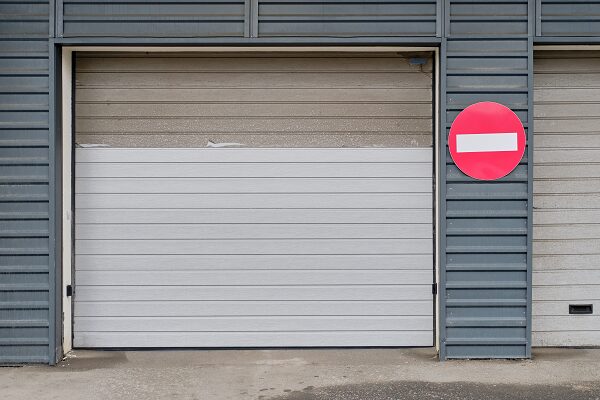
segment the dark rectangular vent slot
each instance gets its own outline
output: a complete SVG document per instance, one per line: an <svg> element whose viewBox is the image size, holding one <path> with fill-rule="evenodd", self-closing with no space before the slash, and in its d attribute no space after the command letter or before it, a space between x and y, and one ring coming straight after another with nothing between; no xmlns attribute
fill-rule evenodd
<svg viewBox="0 0 600 400"><path fill-rule="evenodd" d="M593 314L593 306L592 304L588 304L578 305L571 304L570 306L569 304L569 314L581 315L582 314Z"/></svg>

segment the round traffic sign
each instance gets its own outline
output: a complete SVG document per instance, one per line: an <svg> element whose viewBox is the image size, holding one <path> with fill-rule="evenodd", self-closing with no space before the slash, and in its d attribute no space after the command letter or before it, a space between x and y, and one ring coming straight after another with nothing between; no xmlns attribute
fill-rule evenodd
<svg viewBox="0 0 600 400"><path fill-rule="evenodd" d="M465 108L456 118L452 124L448 138L449 151L456 165L462 172L471 177L480 180L494 180L499 179L507 175L515 169L523 157L525 149L526 137L524 128L518 116L506 106L493 102L480 102Z"/></svg>

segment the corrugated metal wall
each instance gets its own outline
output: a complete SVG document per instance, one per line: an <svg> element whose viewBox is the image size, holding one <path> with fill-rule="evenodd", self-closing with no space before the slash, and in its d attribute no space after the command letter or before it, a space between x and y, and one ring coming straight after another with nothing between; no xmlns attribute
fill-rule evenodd
<svg viewBox="0 0 600 400"><path fill-rule="evenodd" d="M528 251L529 182L527 156L512 174L496 182L479 182L467 177L457 169L447 151L447 141L445 136L440 156L442 167L446 164L440 188L443 196L440 211L445 227L441 227L441 297L446 306L441 308L441 358L513 358L528 357L530 353L528 325L529 290ZM517 113L527 129L530 110L530 99L532 42L527 38L531 33L528 1L486 2L461 0L446 2L446 46L442 45L442 127L447 133L456 115L468 105L481 101L495 101L506 105Z"/></svg>
<svg viewBox="0 0 600 400"><path fill-rule="evenodd" d="M107 37L244 37L245 5L244 0L178 1L160 0L130 1L84 1L58 0L58 28L60 36L69 37L86 36Z"/></svg>
<svg viewBox="0 0 600 400"><path fill-rule="evenodd" d="M343 3L352 10L351 15L340 14L338 1L212 1L103 1L56 1L56 13L48 10L48 1L33 0L26 2L1 0L0 48L2 65L17 65L2 68L1 150L7 153L2 166L2 181L8 183L38 180L37 190L48 184L48 143L48 121L39 114L55 108L48 100L47 63L47 37L57 15L57 39L51 38L51 43L66 43L61 37L80 38L81 42L123 43L145 39L147 43L170 37L174 43L203 43L204 38L214 39L213 44L264 34L263 40L278 36L279 43L330 43L345 36L345 43L359 43L370 37L380 43L420 43L419 35L433 42L440 36L442 55L442 112L449 106L445 128L463 105L482 99L500 101L516 108L524 122L531 107L531 42L591 43L599 41L599 1L517 0L505 1L437 0L436 30L432 25L431 1L382 0L377 2L350 0ZM507 299L496 298L496 311L501 313L505 304L511 312L523 307L524 292L521 279L506 281L506 273L523 275L523 263L531 266L527 250L528 238L523 242L523 222L528 216L527 201L523 199L523 184L531 185L525 174L532 168L524 162L510 179L496 185L482 184L475 186L462 181L450 164L440 186L450 197L440 205L448 224L437 228L442 245L448 249L448 264L453 270L443 271L442 278L449 278L448 301L457 294L465 306L461 311L476 313L478 309L469 305L492 293L507 295ZM509 316L507 320L478 321L470 328L465 320L443 322L442 336L449 333L448 354L467 356L471 354L522 355L524 348L520 317ZM26 257L3 257L3 272L26 267L37 273L16 275L24 279L22 285L36 285L37 291L12 291L12 287L2 286L2 306L14 307L15 301L47 309L47 282L38 285L34 279L48 272L47 233L37 238L7 237L15 230L9 229L3 239L5 254L21 242L22 253L37 253L22 265ZM12 330L14 310L2 311L6 314L0 351L4 359L45 359L47 336L37 336L42 344L30 348L26 338L24 346L15 346L19 331ZM482 260L482 268L495 259L499 272L497 288L458 288L455 284L468 286L465 274L459 275L463 263L451 264L462 257ZM2 217L14 220L48 221L48 192L41 190L36 198L41 202L3 201ZM502 323L517 335L495 340L483 338L485 333L496 332L489 328ZM495 233L506 232L503 236L491 235L479 225L485 217L508 224L506 228L496 224ZM491 258L486 242L490 237L500 237ZM490 271L483 277L468 264L469 279L490 278ZM471 234L480 247L464 246L465 232ZM17 199L17 192L3 191L6 199ZM535 36L528 25L535 14ZM27 104L41 105L42 111L28 108ZM23 65L42 72L28 76L30 70ZM34 328L42 335L47 329L43 326ZM465 335L476 335L473 339L459 340ZM297 15L299 8L310 15ZM315 3L325 9L315 11ZM41 157L30 155L39 150ZM441 263L447 257L441 253ZM35 315L22 311L20 315Z"/></svg>
<svg viewBox="0 0 600 400"><path fill-rule="evenodd" d="M583 1L561 0L537 0L537 21L536 32L538 36L557 36L555 37L568 36L574 37L581 36L596 36L600 35L600 1L589 0Z"/></svg>
<svg viewBox="0 0 600 400"><path fill-rule="evenodd" d="M58 0L58 35L65 37L212 37L274 37L278 36L301 37L427 36L435 36L437 32L437 18L438 0L387 0L365 1L350 0L343 1L249 0L175 1L169 0L123 1L114 0L101 2L87 1Z"/></svg>
<svg viewBox="0 0 600 400"><path fill-rule="evenodd" d="M0 6L0 363L21 362L49 362L51 353L49 343L51 321L49 317L49 267L50 263L49 232L50 217L49 208L49 49L48 39L50 26L48 1L1 1Z"/></svg>
<svg viewBox="0 0 600 400"><path fill-rule="evenodd" d="M258 30L257 35L262 37L287 36L436 36L436 21L437 1L433 0L391 1L386 0L364 1L339 1L335 0L323 1L268 0L259 0L257 14L258 22Z"/></svg>

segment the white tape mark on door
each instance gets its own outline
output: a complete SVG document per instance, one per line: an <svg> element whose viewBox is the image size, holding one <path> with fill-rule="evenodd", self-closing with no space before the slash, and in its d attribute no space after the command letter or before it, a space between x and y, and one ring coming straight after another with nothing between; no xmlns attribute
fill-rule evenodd
<svg viewBox="0 0 600 400"><path fill-rule="evenodd" d="M518 151L517 133L515 131L510 133L493 133L471 134L460 134L456 135L457 152L460 153L485 152L495 152Z"/></svg>

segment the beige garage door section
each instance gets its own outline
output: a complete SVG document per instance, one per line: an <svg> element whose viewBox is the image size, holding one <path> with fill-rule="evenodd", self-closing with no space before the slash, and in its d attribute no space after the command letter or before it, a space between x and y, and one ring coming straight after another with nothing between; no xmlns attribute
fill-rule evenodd
<svg viewBox="0 0 600 400"><path fill-rule="evenodd" d="M535 57L535 122L533 292L533 346L600 346L600 226L600 52L540 52ZM593 315L569 315L569 305L593 305Z"/></svg>

